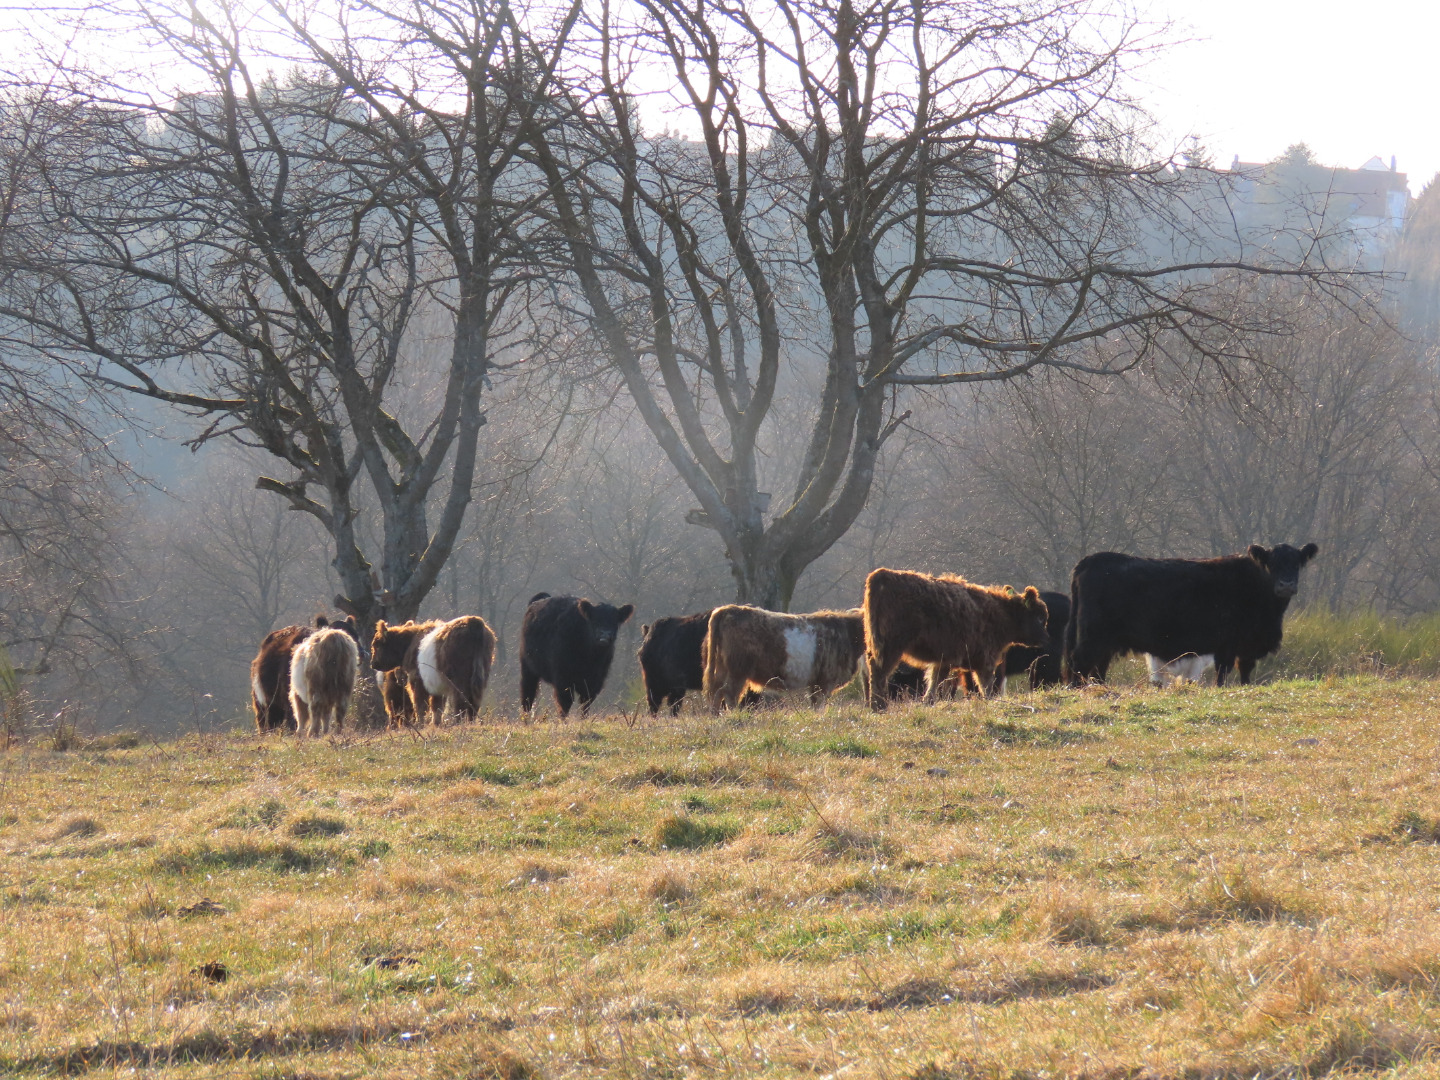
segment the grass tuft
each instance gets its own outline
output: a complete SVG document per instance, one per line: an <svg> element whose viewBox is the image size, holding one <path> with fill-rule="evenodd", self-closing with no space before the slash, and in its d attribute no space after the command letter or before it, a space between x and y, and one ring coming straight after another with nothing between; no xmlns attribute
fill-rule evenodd
<svg viewBox="0 0 1440 1080"><path fill-rule="evenodd" d="M61 819L49 830L45 833L44 838L52 842L64 839L82 839L97 835L103 830L96 818L83 814L70 814Z"/></svg>
<svg viewBox="0 0 1440 1080"><path fill-rule="evenodd" d="M691 898L693 892L686 878L678 873L668 871L660 874L651 880L646 890L647 896L665 906L673 906Z"/></svg>
<svg viewBox="0 0 1440 1080"><path fill-rule="evenodd" d="M724 844L740 832L739 826L728 820L700 821L685 814L672 813L663 818L656 826L653 835L654 846L666 849L698 849Z"/></svg>
<svg viewBox="0 0 1440 1080"><path fill-rule="evenodd" d="M286 833L293 838L301 839L305 838L337 836L347 831L348 826L343 818L321 814L309 814L294 818L286 827Z"/></svg>
<svg viewBox="0 0 1440 1080"><path fill-rule="evenodd" d="M1440 819L1428 817L1414 811L1407 811L1398 816L1391 831L1399 839L1410 842L1440 843Z"/></svg>

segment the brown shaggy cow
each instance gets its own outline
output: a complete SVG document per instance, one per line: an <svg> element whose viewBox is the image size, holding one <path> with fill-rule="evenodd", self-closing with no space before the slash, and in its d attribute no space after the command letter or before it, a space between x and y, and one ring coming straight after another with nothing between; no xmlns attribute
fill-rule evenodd
<svg viewBox="0 0 1440 1080"><path fill-rule="evenodd" d="M1017 595L1012 588L975 585L956 575L938 576L879 568L866 579L863 607L868 691L872 708L885 708L888 679L901 660L927 669L925 701L934 701L938 682L955 667L977 674L977 689L994 687L995 674L1009 645L1045 646L1047 608L1033 586Z"/></svg>
<svg viewBox="0 0 1440 1080"><path fill-rule="evenodd" d="M318 615L311 626L293 625L277 629L267 634L250 666L252 698L257 730L261 734L276 731L294 731L295 717L290 705L290 676L292 656L296 646L316 631L331 626L343 630L358 639L353 617L332 623L323 615Z"/></svg>
<svg viewBox="0 0 1440 1080"><path fill-rule="evenodd" d="M372 663L377 671L404 670L414 713L414 722L440 723L446 713L457 713L469 721L477 716L495 653L495 635L480 616L465 616L446 622L409 623L393 628L379 621L372 644Z"/></svg>
<svg viewBox="0 0 1440 1080"><path fill-rule="evenodd" d="M703 689L709 708L734 707L747 689L806 690L813 706L853 677L864 650L863 620L859 608L847 612L825 611L799 615L779 613L745 605L725 605L712 611L702 652L705 661Z"/></svg>
<svg viewBox="0 0 1440 1080"><path fill-rule="evenodd" d="M358 648L353 637L341 628L318 629L295 647L291 660L290 701L296 720L298 735L316 737L330 732L332 725L337 734L343 730L343 724L353 691L359 662Z"/></svg>
<svg viewBox="0 0 1440 1080"><path fill-rule="evenodd" d="M376 671L376 677L385 707L387 716L387 726L390 730L414 726L415 716L409 691L407 675L403 669L396 668L386 671Z"/></svg>

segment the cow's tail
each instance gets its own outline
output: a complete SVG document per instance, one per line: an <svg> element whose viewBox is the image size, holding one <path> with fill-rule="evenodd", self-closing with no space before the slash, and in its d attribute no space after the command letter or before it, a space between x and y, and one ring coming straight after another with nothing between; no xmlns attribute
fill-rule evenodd
<svg viewBox="0 0 1440 1080"><path fill-rule="evenodd" d="M713 612L707 626L707 632L701 643L702 677L702 693L708 706L713 709L718 708L718 699L722 691L724 681L721 649L711 647L715 642L716 618Z"/></svg>
<svg viewBox="0 0 1440 1080"><path fill-rule="evenodd" d="M1078 685L1080 681L1075 672L1073 659L1077 642L1077 629L1081 613L1081 599L1080 576L1077 568L1072 574L1070 592L1070 611L1065 630L1062 659L1062 678L1069 685Z"/></svg>

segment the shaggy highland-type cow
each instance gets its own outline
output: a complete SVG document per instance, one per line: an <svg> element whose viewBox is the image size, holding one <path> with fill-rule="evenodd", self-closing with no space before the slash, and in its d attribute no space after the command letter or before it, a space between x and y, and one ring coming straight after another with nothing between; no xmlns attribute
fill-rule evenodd
<svg viewBox="0 0 1440 1080"><path fill-rule="evenodd" d="M353 635L342 629L330 627L315 630L295 647L292 655L290 677L290 702L296 721L298 735L316 737L332 732L340 734L354 688L359 660L358 647Z"/></svg>
<svg viewBox="0 0 1440 1080"><path fill-rule="evenodd" d="M1143 558L1110 552L1091 554L1079 561L1072 575L1072 613L1065 644L1066 669L1072 681L1104 681L1113 658L1129 653L1147 653L1158 657L1215 656L1217 685L1223 685L1229 671L1238 664L1240 683L1249 683L1257 660L1276 651L1282 642L1284 614L1298 589L1300 570L1316 556L1319 547L1312 543L1298 549L1285 543L1269 549L1253 544L1246 553L1204 560Z"/></svg>
<svg viewBox="0 0 1440 1080"><path fill-rule="evenodd" d="M939 576L880 568L866 578L863 608L868 692L872 708L885 708L888 679L901 660L927 669L925 700L933 701L938 686L954 668L976 673L994 673L1011 645L1042 647L1047 644L1045 605L1033 585L1018 595L1012 588L975 585L956 575Z"/></svg>
<svg viewBox="0 0 1440 1080"><path fill-rule="evenodd" d="M399 667L388 670L375 672L376 679L387 714L387 728L396 729L414 726L415 720L414 708L409 689L408 678L403 668Z"/></svg>
<svg viewBox="0 0 1440 1080"><path fill-rule="evenodd" d="M464 616L448 621L412 622L393 627L379 621L372 644L372 665L379 671L403 670L413 713L413 722L440 724L448 714L472 721L477 717L495 654L495 636L484 619L478 616ZM389 723L391 727L403 726L410 717L393 709L400 704L398 687L384 686Z"/></svg>
<svg viewBox="0 0 1440 1080"><path fill-rule="evenodd" d="M635 607L629 603L617 608L609 603L593 603L589 599L540 593L530 599L522 622L520 652L522 712L531 712L541 681L551 684L561 716L566 716L577 698L585 714L602 690L612 663L619 629L632 615Z"/></svg>
<svg viewBox="0 0 1440 1080"><path fill-rule="evenodd" d="M1040 647L1016 645L1006 651L1004 663L1004 674L997 689L1004 692L1006 678L1028 672L1032 691L1062 684L1063 678L1063 644L1071 606L1070 597L1062 592L1044 591L1039 594L1047 609L1046 630L1049 640L1047 645Z"/></svg>
<svg viewBox="0 0 1440 1080"><path fill-rule="evenodd" d="M290 680L292 656L296 646L318 630L333 626L349 634L358 641L358 634L352 617L332 623L323 615L318 615L311 626L291 625L272 631L265 636L250 667L252 699L257 731L261 733L295 731L295 717L290 704Z"/></svg>
<svg viewBox="0 0 1440 1080"><path fill-rule="evenodd" d="M853 678L864 649L863 622L858 608L847 612L827 611L796 615L778 613L743 605L725 605L711 612L704 649L705 661L703 688L708 707L715 712L723 705L733 709L747 690L806 690L812 706Z"/></svg>
<svg viewBox="0 0 1440 1080"><path fill-rule="evenodd" d="M651 716L657 715L661 707L668 704L673 716L678 714L687 691L702 689L704 668L702 653L711 611L684 616L666 616L642 627L642 641L638 653Z"/></svg>

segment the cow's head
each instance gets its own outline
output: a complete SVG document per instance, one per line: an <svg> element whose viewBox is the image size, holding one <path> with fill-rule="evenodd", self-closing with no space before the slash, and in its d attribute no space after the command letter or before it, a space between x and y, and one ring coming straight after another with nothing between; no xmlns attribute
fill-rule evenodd
<svg viewBox="0 0 1440 1080"><path fill-rule="evenodd" d="M1048 609L1040 597L1038 588L1030 586L1017 596L1021 613L1012 643L1034 647L1043 647L1049 643L1049 636L1046 627L1048 616ZM1012 596L1016 595L1010 590Z"/></svg>
<svg viewBox="0 0 1440 1080"><path fill-rule="evenodd" d="M377 622L375 633L371 643L371 666L378 671L385 671L401 667L410 643L410 635L398 633L396 628L388 626L383 619Z"/></svg>
<svg viewBox="0 0 1440 1080"><path fill-rule="evenodd" d="M1299 549L1286 544L1280 544L1268 550L1259 545L1251 545L1248 551L1249 557L1268 573L1272 581L1275 595L1279 598L1288 600L1297 594L1300 570L1319 553L1316 543L1309 543Z"/></svg>
<svg viewBox="0 0 1440 1080"><path fill-rule="evenodd" d="M619 628L634 614L634 606L630 604L617 608L607 603L596 604L583 598L578 601L577 608L578 612L587 623L592 644L598 648L609 648L613 647Z"/></svg>

